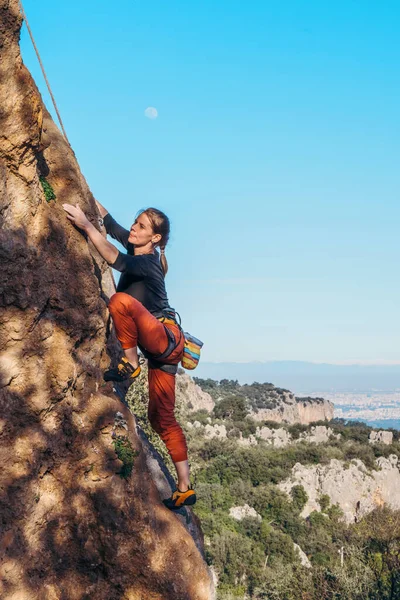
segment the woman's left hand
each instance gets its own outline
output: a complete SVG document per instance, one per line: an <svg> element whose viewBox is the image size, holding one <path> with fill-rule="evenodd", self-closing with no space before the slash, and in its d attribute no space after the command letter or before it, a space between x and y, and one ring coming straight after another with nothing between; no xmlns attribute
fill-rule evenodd
<svg viewBox="0 0 400 600"><path fill-rule="evenodd" d="M83 230L85 230L90 223L90 222L78 204L74 206L69 204L63 204L62 207L67 212L67 217L74 225Z"/></svg>

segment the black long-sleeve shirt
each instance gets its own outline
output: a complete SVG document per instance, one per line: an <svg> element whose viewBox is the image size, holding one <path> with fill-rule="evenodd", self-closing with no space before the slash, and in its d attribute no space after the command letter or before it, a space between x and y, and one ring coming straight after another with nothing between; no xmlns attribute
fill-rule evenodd
<svg viewBox="0 0 400 600"><path fill-rule="evenodd" d="M165 286L165 281L158 253L134 256L134 245L128 242L130 232L117 223L109 213L102 219L107 232L112 238L116 240L127 250L127 254L119 253L116 260L111 266L122 273L117 288L117 292L125 292L138 300L153 314L159 315L164 310L169 308L169 304Z"/></svg>

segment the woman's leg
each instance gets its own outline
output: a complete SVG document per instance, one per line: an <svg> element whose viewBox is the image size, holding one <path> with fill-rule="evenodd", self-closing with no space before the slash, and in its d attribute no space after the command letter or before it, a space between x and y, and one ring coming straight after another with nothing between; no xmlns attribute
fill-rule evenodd
<svg viewBox="0 0 400 600"><path fill-rule="evenodd" d="M157 319L138 301L129 295L124 293L116 293L111 298L108 307L113 320L117 336L121 344L127 358L135 369L138 365L137 347L138 341L152 354L160 354L166 350L168 345L168 339L163 324Z"/></svg>
<svg viewBox="0 0 400 600"><path fill-rule="evenodd" d="M187 493L178 500L178 505L193 504L195 500L195 493L190 489L189 469L186 440L182 430L175 417L175 376L158 369L149 369L149 403L148 414L151 425L165 443L172 460L175 465L178 477L178 490ZM167 349L169 341L163 324L157 319L139 302L127 294L121 293L115 293L110 300L109 310L114 322L117 336L128 359L135 368L137 364L137 347L138 341L146 350L155 355L163 353ZM181 357L184 341L182 337L180 342L167 361L177 365ZM170 327L177 340L180 328Z"/></svg>
<svg viewBox="0 0 400 600"><path fill-rule="evenodd" d="M139 366L139 361L137 347L136 345L135 347L127 349L124 350L125 355L129 361L135 369Z"/></svg>
<svg viewBox="0 0 400 600"><path fill-rule="evenodd" d="M189 474L189 467L187 453L187 443L182 429L176 420L174 412L175 406L175 376L158 369L149 369L149 403L148 414L150 422L153 428L160 436L166 445L167 449L176 468L178 479L178 489L183 492L187 491L190 485Z"/></svg>
<svg viewBox="0 0 400 600"><path fill-rule="evenodd" d="M179 462L175 463L174 462L177 473L178 479L178 491L184 492L188 490L190 486L190 475L189 464L188 460Z"/></svg>

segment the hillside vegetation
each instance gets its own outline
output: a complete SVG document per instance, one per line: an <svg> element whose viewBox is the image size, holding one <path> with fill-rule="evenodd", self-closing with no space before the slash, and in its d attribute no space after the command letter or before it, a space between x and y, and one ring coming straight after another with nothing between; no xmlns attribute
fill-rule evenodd
<svg viewBox="0 0 400 600"><path fill-rule="evenodd" d="M279 388L270 383L257 383L240 385L237 380L232 380L224 379L219 382L211 379L202 379L194 377L194 380L203 390L207 392L217 401L225 400L234 397L239 397L245 399L249 409L256 411L263 408L271 409L278 407L280 402L285 401L286 394L290 394L289 390Z"/></svg>
<svg viewBox="0 0 400 600"><path fill-rule="evenodd" d="M393 444L369 444L370 427L360 423L349 423L339 420L328 422L331 434L326 442L318 444L301 439L312 427L298 424L288 425L255 422L251 417L252 412L272 402L280 402L279 396L286 391L277 389L271 383L240 386L237 382L225 380L218 382L196 379L197 383L217 401L213 411L181 412L188 439L191 460L199 500L195 510L201 521L206 538L207 560L218 576L218 597L222 599L235 598L294 600L322 600L335 599L352 600L400 598L400 513L385 507L378 508L357 523L346 525L339 505L332 506L329 496L319 498L321 512L314 511L305 520L300 514L308 499L305 489L301 485L293 486L290 496L278 489L277 484L290 477L292 468L297 462L304 465L327 464L333 459L343 461L343 469L359 458L369 470L377 469L375 461L378 457L400 456L399 432L393 431ZM243 441L254 435L259 426L285 430L291 435L291 444L278 448L259 440L257 445L243 446ZM227 436L207 437L207 431L224 427ZM232 515L232 507L246 507L240 520ZM301 559L295 544L306 554Z"/></svg>

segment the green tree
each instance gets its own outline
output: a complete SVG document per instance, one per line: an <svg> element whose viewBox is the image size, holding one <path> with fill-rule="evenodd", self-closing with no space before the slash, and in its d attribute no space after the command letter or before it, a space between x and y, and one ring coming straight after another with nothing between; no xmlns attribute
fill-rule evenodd
<svg viewBox="0 0 400 600"><path fill-rule="evenodd" d="M308 501L308 495L306 491L302 485L296 485L291 488L291 493L293 504L300 513Z"/></svg>
<svg viewBox="0 0 400 600"><path fill-rule="evenodd" d="M319 498L319 502L321 510L324 513L326 513L330 505L330 499L329 495L325 494Z"/></svg>
<svg viewBox="0 0 400 600"><path fill-rule="evenodd" d="M354 527L355 535L364 545L369 567L374 574L380 600L397 600L400 596L400 511L394 511L387 507L376 509L368 515L359 523Z"/></svg>
<svg viewBox="0 0 400 600"><path fill-rule="evenodd" d="M249 412L249 408L247 404L246 399L240 396L230 396L219 401L214 408L214 414L216 418L227 419L235 421L240 421L246 418L246 417Z"/></svg>
<svg viewBox="0 0 400 600"><path fill-rule="evenodd" d="M292 563L296 562L297 556L294 549L293 541L290 536L277 529L273 528L270 523L263 521L261 527L261 542L264 548L264 552L268 558L268 563L272 565L277 557L285 563Z"/></svg>
<svg viewBox="0 0 400 600"><path fill-rule="evenodd" d="M219 579L221 583L235 586L245 583L248 590L250 591L261 581L265 558L261 545L256 543L242 535L229 531L224 531L219 534L215 535L212 540L212 547L207 550L207 559L212 562L219 575Z"/></svg>

